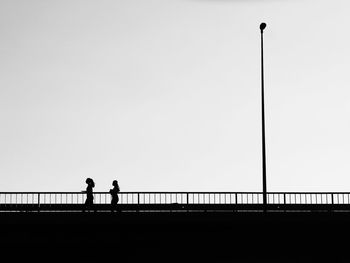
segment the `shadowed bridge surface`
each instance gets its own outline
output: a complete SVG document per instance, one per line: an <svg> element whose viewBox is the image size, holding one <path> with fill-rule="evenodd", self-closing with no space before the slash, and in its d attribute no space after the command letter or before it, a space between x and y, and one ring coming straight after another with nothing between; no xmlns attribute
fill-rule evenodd
<svg viewBox="0 0 350 263"><path fill-rule="evenodd" d="M169 212L155 213L131 213L127 212L117 213L104 212L94 213L57 213L48 212L44 213L2 213L0 218L1 230L1 242L2 254L6 255L8 251L17 258L24 255L30 259L41 260L52 258L63 260L70 260L99 261L117 259L124 262L270 262L348 262L348 242L346 238L350 235L350 214L342 212L334 213L258 213L254 212L242 213L213 212L209 213L173 213Z"/></svg>
<svg viewBox="0 0 350 263"><path fill-rule="evenodd" d="M27 203L20 203L18 195L16 201L12 200L1 201L1 208L7 206L4 212L0 213L0 246L4 257L7 253L18 258L47 262L48 259L97 262L107 261L140 262L349 262L347 237L350 233L350 214L346 209L348 193L318 193L317 202L315 197L296 197L296 193L285 193L286 199L279 198L282 204L269 204L293 208L289 210L262 212L260 203L241 204L246 197L242 193L242 198L236 193L229 193L237 196L237 204L233 197L231 203L224 204L222 196L220 204L218 194L215 198L217 203L191 204L191 198L189 193L189 205L207 205L214 209L209 212L203 209L187 210L170 209L174 200L168 200L166 204L143 203L144 199L134 199L135 204L122 192L121 205L133 205L137 206L160 205L157 209L146 209L142 212L132 209L114 213L108 212L108 197L105 204L95 192L95 200L100 208L98 212L73 212L82 203L68 204L58 200L54 204L52 192L51 203L40 194L40 209L46 207L41 205L56 205L39 213L36 206L31 212L9 212L8 206L19 205L38 205L34 196L22 197ZM238 205L255 206L259 211L248 209L235 212L231 208ZM75 206L73 210L56 209L61 205ZM305 206L308 210L295 210L293 205ZM183 197L183 204L177 200L180 206L187 205L187 200ZM221 210L220 205L232 206L227 210ZM84 200L82 193L74 193L79 196ZM268 200L272 202L272 197L270 192ZM294 197L296 203L288 203L289 199L294 202ZM312 206L319 209L308 209ZM56 212L49 212L50 208ZM33 203L29 202L33 197Z"/></svg>

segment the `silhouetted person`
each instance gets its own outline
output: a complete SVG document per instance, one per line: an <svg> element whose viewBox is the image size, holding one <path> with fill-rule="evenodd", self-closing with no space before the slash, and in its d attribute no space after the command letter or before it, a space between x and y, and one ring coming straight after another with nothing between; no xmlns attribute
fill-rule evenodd
<svg viewBox="0 0 350 263"><path fill-rule="evenodd" d="M111 199L111 211L114 212L115 210L119 211L119 208L118 210L117 205L119 201L118 193L120 192L120 188L117 180L114 180L112 184L114 186L113 189L110 189Z"/></svg>
<svg viewBox="0 0 350 263"><path fill-rule="evenodd" d="M83 193L86 193L85 208L84 206L83 212L85 212L85 209L92 209L93 207L93 202L94 198L93 193L93 188L95 187L95 183L94 182L91 178L87 178L86 181L87 186L86 191L83 191Z"/></svg>

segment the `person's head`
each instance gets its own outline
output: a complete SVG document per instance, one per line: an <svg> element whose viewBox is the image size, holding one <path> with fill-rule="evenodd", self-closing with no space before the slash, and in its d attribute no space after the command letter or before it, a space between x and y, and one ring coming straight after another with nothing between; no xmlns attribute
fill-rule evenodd
<svg viewBox="0 0 350 263"><path fill-rule="evenodd" d="M115 179L112 183L113 186L118 186L118 181L116 180Z"/></svg>
<svg viewBox="0 0 350 263"><path fill-rule="evenodd" d="M87 184L92 186L93 188L95 186L94 182L91 178L87 178L86 181Z"/></svg>

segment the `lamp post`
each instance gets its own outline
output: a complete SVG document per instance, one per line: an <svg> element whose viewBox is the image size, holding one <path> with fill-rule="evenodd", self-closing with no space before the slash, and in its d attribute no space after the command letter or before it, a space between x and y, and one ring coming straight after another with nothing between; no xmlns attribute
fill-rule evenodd
<svg viewBox="0 0 350 263"><path fill-rule="evenodd" d="M260 25L261 41L261 103L262 123L262 162L263 190L263 202L264 212L266 212L267 199L266 178L266 154L265 133L265 121L264 90L264 75L263 44L263 31L266 27L266 23L261 23Z"/></svg>

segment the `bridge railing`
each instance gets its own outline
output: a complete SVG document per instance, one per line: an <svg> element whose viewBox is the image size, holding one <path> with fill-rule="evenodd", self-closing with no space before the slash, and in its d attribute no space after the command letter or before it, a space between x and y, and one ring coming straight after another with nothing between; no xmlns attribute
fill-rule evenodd
<svg viewBox="0 0 350 263"><path fill-rule="evenodd" d="M263 204L263 194L260 192L119 192L119 204L210 204ZM82 204L85 202L86 194L81 192L0 192L0 205L13 204L31 204L35 205L46 204ZM350 204L350 192L269 192L267 195L268 204L278 204L282 205L291 204ZM94 192L94 204L110 204L111 200L110 192Z"/></svg>

